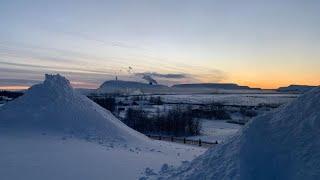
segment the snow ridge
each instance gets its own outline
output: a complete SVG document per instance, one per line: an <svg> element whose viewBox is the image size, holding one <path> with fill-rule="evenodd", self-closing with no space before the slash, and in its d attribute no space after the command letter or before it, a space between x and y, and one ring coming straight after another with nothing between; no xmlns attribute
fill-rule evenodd
<svg viewBox="0 0 320 180"><path fill-rule="evenodd" d="M43 85L49 89L60 91L62 91L66 93L72 93L73 89L71 86L70 82L64 77L58 74L56 75L52 75L46 74L45 76L45 80L43 84Z"/></svg>
<svg viewBox="0 0 320 180"><path fill-rule="evenodd" d="M182 165L181 167L164 172L160 172L160 175L152 177L154 179L183 179L194 180L198 179L227 180L231 179L242 180L253 180L257 179L264 180L276 179L291 180L308 179L306 180L320 179L320 103L320 86L300 97L295 101L277 110L276 112L263 115L252 120L238 135L233 137L226 143L210 149L204 154L187 164Z"/></svg>

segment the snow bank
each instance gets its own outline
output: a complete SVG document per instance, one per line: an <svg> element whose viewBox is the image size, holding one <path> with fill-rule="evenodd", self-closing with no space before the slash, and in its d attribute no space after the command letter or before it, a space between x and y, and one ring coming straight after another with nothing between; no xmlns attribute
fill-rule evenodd
<svg viewBox="0 0 320 180"><path fill-rule="evenodd" d="M214 147L191 162L176 169L171 169L165 168L165 171L160 172L160 175L151 177L155 179L214 179L221 180L226 179L253 180L257 179L261 180L280 179L286 180L313 179L320 179L320 91L320 87L312 90L286 106L281 108L272 114L267 114L256 118L244 128L242 132L230 139L227 143Z"/></svg>
<svg viewBox="0 0 320 180"><path fill-rule="evenodd" d="M108 111L102 108L90 100L86 97L81 95L74 90L67 79L59 75L46 75L45 80L42 84L34 85L21 97L3 106L0 111L0 127L3 133L7 129L11 132L25 131L32 132L48 132L65 133L92 140L97 140L101 143L108 142L120 142L142 144L146 142L147 138L143 135L131 129L116 118Z"/></svg>

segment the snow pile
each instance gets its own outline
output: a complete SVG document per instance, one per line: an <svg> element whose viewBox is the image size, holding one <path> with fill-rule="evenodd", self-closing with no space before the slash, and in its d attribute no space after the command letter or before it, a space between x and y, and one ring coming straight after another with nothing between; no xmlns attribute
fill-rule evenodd
<svg viewBox="0 0 320 180"><path fill-rule="evenodd" d="M160 175L151 177L157 179L215 179L219 180L228 179L253 180L257 179L261 180L280 179L288 180L311 179L320 179L320 88L318 87L305 94L293 102L271 114L267 114L256 118L244 128L242 132L230 139L227 143L214 147L191 162L184 165L176 169L170 168L165 168L165 170L160 172Z"/></svg>
<svg viewBox="0 0 320 180"><path fill-rule="evenodd" d="M23 96L3 106L0 111L0 126L2 133L7 129L8 133L13 131L17 132L21 131L26 132L38 132L45 133L49 132L69 134L79 137L94 140L99 140L100 143L109 142L120 142L142 144L148 139L145 136L131 129L116 118L108 111L97 105L86 97L81 95L74 90L67 79L59 75L46 75L45 80L42 84L35 85L28 90Z"/></svg>

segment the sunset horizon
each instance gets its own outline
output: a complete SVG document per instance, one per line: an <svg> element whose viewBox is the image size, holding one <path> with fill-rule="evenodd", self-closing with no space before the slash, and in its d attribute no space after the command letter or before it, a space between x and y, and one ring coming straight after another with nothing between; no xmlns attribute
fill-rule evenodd
<svg viewBox="0 0 320 180"><path fill-rule="evenodd" d="M0 0L0 179L11 180L226 180L320 180L320 0Z"/></svg>
<svg viewBox="0 0 320 180"><path fill-rule="evenodd" d="M141 74L148 73L161 84L168 85L187 83L232 83L257 88L270 89L297 84L316 86L320 85L320 58L319 13L318 8L319 2L313 1L302 2L294 0L290 2L267 1L242 2L222 1L187 1L183 3L176 1L143 1L136 3L126 0L122 2L113 2L109 1L93 2L88 1L64 2L41 1L37 3L6 1L0 3L0 18L2 25L0 32L0 89L23 89L42 81L45 73L59 73L68 77L76 88L97 88L105 81L118 77L123 80L136 81L142 82Z"/></svg>
<svg viewBox="0 0 320 180"><path fill-rule="evenodd" d="M298 83L294 83L284 84L286 83L274 85L272 84L261 85L255 82L241 83L225 81L227 82L214 82L204 81L202 82L192 82L186 83L166 84L162 84L170 87L171 86L181 84L208 84L206 83L213 84L227 84L231 83L232 84L236 84L240 86L247 86L251 88L257 88L267 90L275 90L282 87L287 87L292 85L307 86L319 86L319 84L315 83L309 83L309 84L304 82ZM96 89L100 87L104 82L113 80L115 79L107 79L99 84L92 84L80 83L71 81L71 85L75 88L86 89ZM36 83L28 85L21 85L1 86L0 84L0 90L14 90L12 91L26 90L32 86L33 85L40 83L44 79L44 75L43 74L43 78ZM138 81L133 81L135 82L148 83L142 80L136 80ZM126 79L118 79L120 80L127 81ZM56 73L51 73L54 74Z"/></svg>

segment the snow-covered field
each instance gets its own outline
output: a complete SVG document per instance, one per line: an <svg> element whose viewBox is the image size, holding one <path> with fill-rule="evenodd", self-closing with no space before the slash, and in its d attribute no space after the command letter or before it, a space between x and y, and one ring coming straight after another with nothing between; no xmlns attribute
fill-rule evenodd
<svg viewBox="0 0 320 180"><path fill-rule="evenodd" d="M290 102L298 97L300 95L294 94L205 94L195 94L191 95L162 95L161 97L163 98L164 102L171 103L184 103L201 104L205 104L215 102L219 102L224 104L225 105L249 105L253 106L261 104L284 104Z"/></svg>
<svg viewBox="0 0 320 180"><path fill-rule="evenodd" d="M202 141L213 142L217 142L215 141L221 142L225 141L229 138L235 134L243 127L242 125L227 123L226 121L222 120L215 120L201 119L201 126L202 126L200 134L202 135L196 136L188 137L188 139L192 139L196 140L201 139Z"/></svg>
<svg viewBox="0 0 320 180"><path fill-rule="evenodd" d="M154 146L146 148L135 148L130 146L122 148L102 145L97 143L75 138L66 138L58 135L44 134L31 134L27 135L23 134L11 133L5 134L1 133L0 140L1 147L0 150L0 179L7 180L22 180L26 179L39 180L58 180L56 179L65 180L70 179L85 180L92 179L96 180L117 179L138 179L147 167L158 171L164 163L178 165L187 160L190 161L205 151L205 149L177 144L158 141L153 141Z"/></svg>

